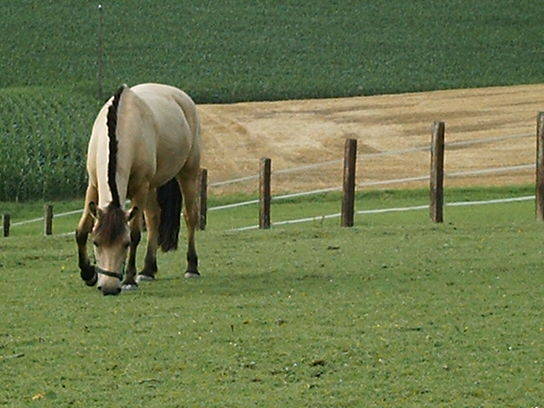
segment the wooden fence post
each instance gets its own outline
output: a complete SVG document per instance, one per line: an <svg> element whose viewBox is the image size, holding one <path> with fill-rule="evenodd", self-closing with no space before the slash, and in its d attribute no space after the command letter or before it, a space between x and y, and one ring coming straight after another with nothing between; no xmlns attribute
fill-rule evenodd
<svg viewBox="0 0 544 408"><path fill-rule="evenodd" d="M207 180L207 169L202 168L200 172L200 208L199 225L199 229L203 231L206 227L207 221L207 189L208 185Z"/></svg>
<svg viewBox="0 0 544 408"><path fill-rule="evenodd" d="M53 211L53 206L49 204L45 204L47 205L44 205L44 235L52 235L52 231Z"/></svg>
<svg viewBox="0 0 544 408"><path fill-rule="evenodd" d="M430 182L430 215L432 222L439 223L443 222L443 206L444 202L443 191L444 169L444 142L445 126L444 122L434 122L432 129L431 157Z"/></svg>
<svg viewBox="0 0 544 408"><path fill-rule="evenodd" d="M271 196L271 158L261 158L260 163L259 192L259 229L269 229L271 224L270 210Z"/></svg>
<svg viewBox="0 0 544 408"><path fill-rule="evenodd" d="M535 188L536 206L536 217L538 221L544 221L544 112L539 112L537 116L537 139L536 170L536 184Z"/></svg>
<svg viewBox="0 0 544 408"><path fill-rule="evenodd" d="M357 150L357 139L346 139L345 144L343 174L343 193L341 213L341 227L352 227L354 223L355 185Z"/></svg>
<svg viewBox="0 0 544 408"><path fill-rule="evenodd" d="M10 214L7 213L3 215L3 235L4 237L8 237L9 236L10 228Z"/></svg>

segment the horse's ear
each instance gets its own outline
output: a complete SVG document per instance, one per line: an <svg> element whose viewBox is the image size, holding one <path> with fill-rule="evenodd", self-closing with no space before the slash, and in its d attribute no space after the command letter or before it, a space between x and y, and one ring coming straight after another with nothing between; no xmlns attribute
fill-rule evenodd
<svg viewBox="0 0 544 408"><path fill-rule="evenodd" d="M89 202L88 206L90 214L96 219L98 216L97 208L95 203L92 201L90 202Z"/></svg>
<svg viewBox="0 0 544 408"><path fill-rule="evenodd" d="M132 208L127 215L127 222L131 221L136 215L137 214L139 209L138 208L137 206L136 206Z"/></svg>

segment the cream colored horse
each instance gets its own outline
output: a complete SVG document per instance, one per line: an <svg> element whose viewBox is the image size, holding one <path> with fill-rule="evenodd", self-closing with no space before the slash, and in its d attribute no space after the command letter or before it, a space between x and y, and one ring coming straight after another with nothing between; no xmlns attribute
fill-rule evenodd
<svg viewBox="0 0 544 408"><path fill-rule="evenodd" d="M200 163L200 126L195 104L188 95L174 87L158 84L142 84L129 88L125 85L102 107L94 123L88 148L87 167L89 180L85 200L85 207L76 232L81 277L90 287L97 283L103 294L118 294L122 289L135 289L139 280L153 280L157 271L156 253L158 245L165 251L177 248L182 198L180 186L185 200L184 215L188 229L187 277L199 276L197 255L195 247L195 230L198 219L198 178ZM148 244L144 267L136 278L136 252L141 236L142 209L144 214L148 233ZM97 266L93 266L88 258L86 245L89 232L92 236ZM131 199L132 209L126 212L124 207L127 199ZM128 260L125 277L123 270L128 251Z"/></svg>

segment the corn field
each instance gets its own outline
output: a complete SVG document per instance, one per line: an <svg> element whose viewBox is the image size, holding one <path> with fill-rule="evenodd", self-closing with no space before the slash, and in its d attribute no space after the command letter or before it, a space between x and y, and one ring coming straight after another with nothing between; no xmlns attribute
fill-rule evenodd
<svg viewBox="0 0 544 408"><path fill-rule="evenodd" d="M84 190L86 180L85 161L87 144L90 134L93 120L99 106L98 102L91 97L71 91L37 88L7 89L0 92L2 111L0 117L0 201L22 201L32 199L46 199L67 198L81 195Z"/></svg>

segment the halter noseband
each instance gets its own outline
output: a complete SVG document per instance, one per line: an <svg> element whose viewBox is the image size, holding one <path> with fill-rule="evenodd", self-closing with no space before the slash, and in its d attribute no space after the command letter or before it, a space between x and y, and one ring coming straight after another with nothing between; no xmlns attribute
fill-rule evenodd
<svg viewBox="0 0 544 408"><path fill-rule="evenodd" d="M122 280L123 278L123 273L118 273L105 270L97 266L95 266L95 270L97 274L99 274L115 278Z"/></svg>
<svg viewBox="0 0 544 408"><path fill-rule="evenodd" d="M98 274L119 279L121 281L122 281L124 277L125 267L125 262L123 262L121 270L121 273L113 272L100 268L98 265L94 265L94 276L88 281L85 282L89 286L94 286L97 282L98 278Z"/></svg>

